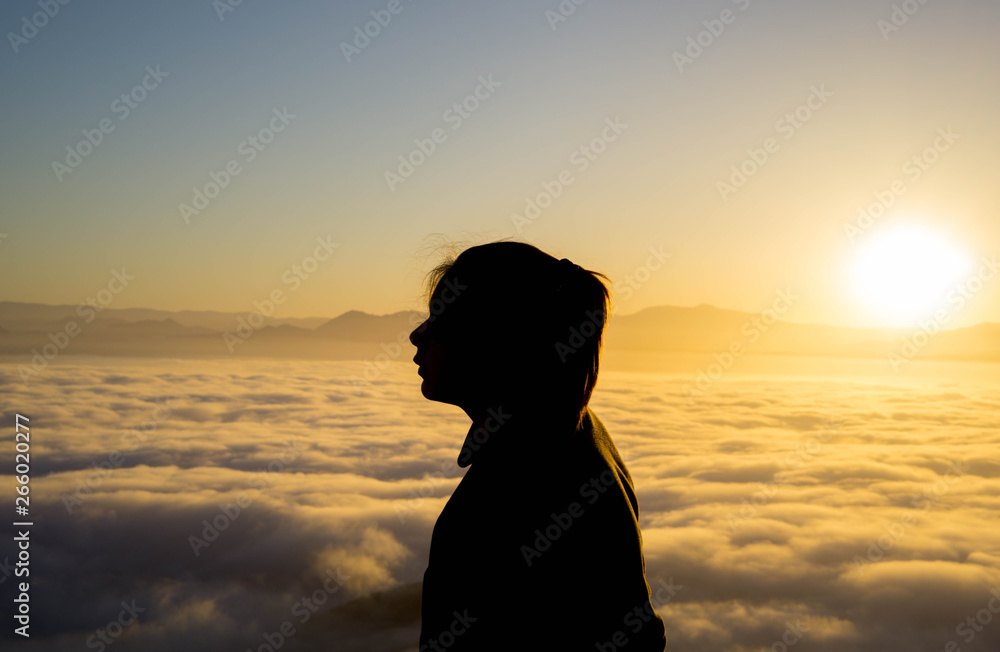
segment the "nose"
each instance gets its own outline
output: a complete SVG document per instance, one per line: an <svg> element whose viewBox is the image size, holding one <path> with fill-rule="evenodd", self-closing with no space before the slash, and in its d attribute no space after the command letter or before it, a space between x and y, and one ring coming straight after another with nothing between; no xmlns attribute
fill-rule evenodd
<svg viewBox="0 0 1000 652"><path fill-rule="evenodd" d="M423 340L425 332L425 327L426 321L425 321L411 332L409 336L409 340L415 347L420 348L420 344Z"/></svg>

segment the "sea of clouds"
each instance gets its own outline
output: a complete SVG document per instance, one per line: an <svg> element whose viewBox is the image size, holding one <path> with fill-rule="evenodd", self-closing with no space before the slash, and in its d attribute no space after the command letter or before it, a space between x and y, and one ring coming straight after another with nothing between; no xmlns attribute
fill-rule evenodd
<svg viewBox="0 0 1000 652"><path fill-rule="evenodd" d="M259 650L280 639L283 650L416 650L420 586L434 520L465 471L455 463L470 421L460 409L423 400L413 364L394 363L362 388L352 384L363 362L108 359L82 357L59 360L25 386L12 364L0 364L0 410L11 441L16 412L31 417L31 641L18 641L8 626L1 635L5 648L34 650ZM1000 575L1000 387L956 380L915 382L730 375L693 400L681 391L689 376L603 371L591 405L613 437L636 482L649 585L681 587L657 605L667 627L668 650L741 652L760 649L869 652L940 650L997 650L1000 642ZM6 535L0 543L0 579L7 611L13 613L15 543ZM13 479L3 481L13 502Z"/></svg>

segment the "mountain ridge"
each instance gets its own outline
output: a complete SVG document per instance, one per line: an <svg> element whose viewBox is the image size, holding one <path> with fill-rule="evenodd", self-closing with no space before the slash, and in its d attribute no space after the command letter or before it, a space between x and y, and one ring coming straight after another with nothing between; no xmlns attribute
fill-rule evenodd
<svg viewBox="0 0 1000 652"><path fill-rule="evenodd" d="M0 354L31 357L49 345L65 344L59 351L99 355L224 357L235 354L247 356L367 360L383 357L408 361L414 354L408 335L427 315L409 309L379 316L353 309L331 319L289 320L267 318L250 322L247 314L200 311L167 312L142 309L104 309L88 322L70 307L0 301ZM920 332L916 329L853 328L765 319L762 313L750 313L702 304L693 307L651 306L630 314L615 314L609 322L604 341L605 350L668 353L717 353L740 347L749 353L775 355L870 358L888 356ZM1000 324L985 322L978 325L932 333L919 348L921 357L960 360L1000 361ZM62 338L71 321L81 332Z"/></svg>

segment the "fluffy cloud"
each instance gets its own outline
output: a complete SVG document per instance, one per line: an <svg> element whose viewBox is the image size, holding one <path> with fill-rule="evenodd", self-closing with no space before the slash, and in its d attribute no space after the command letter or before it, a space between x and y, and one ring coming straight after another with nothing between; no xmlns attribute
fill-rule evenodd
<svg viewBox="0 0 1000 652"><path fill-rule="evenodd" d="M434 521L464 471L454 463L469 423L460 409L423 400L412 365L393 364L359 392L351 383L363 362L66 359L53 364L29 388L20 383L12 365L0 365L5 424L18 412L32 418L32 651L86 648L87 638L116 618L125 600L145 609L109 649L176 650L257 649L287 621L296 629L285 649L415 650L421 580ZM970 644L957 628L985 608L1000 580L1000 389L987 385L735 376L723 380L692 402L681 389L689 377L608 371L603 374L591 406L609 429L636 482L650 586L671 580L684 588L659 608L668 627L669 649L745 651L790 641L800 650L940 650L952 639L968 650L997 648L1000 623L982 625ZM9 537L0 544L0 559L15 555Z"/></svg>

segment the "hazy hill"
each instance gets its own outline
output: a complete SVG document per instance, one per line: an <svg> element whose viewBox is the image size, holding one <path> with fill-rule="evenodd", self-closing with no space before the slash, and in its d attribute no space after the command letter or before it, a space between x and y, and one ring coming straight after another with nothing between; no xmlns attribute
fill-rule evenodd
<svg viewBox="0 0 1000 652"><path fill-rule="evenodd" d="M606 340L608 348L670 352L711 352L728 350L734 344L742 345L746 351L758 354L777 354L805 356L864 357L885 357L891 351L900 351L905 338L913 340L916 329L860 329L777 321L769 324L761 315L721 309L706 305L691 308L664 306L652 307L631 315L615 316L609 325ZM940 332L932 335L919 349L921 358L976 360L1000 360L1000 324L985 323L972 327Z"/></svg>
<svg viewBox="0 0 1000 652"><path fill-rule="evenodd" d="M0 304L0 354L28 356L50 343L49 333L61 333L71 320L83 331L69 340L53 335L65 344L65 352L104 355L197 357L256 356L322 359L373 359L377 356L406 361L414 355L407 336L425 316L409 310L380 316L352 310L330 320L291 320L267 319L261 328L237 327L246 314L190 311L175 313L146 309L104 310L87 324L74 307L4 302ZM760 315L703 305L695 307L655 306L630 315L614 315L609 326L605 342L606 350L669 353L715 353L740 345L750 354L866 358L886 356L901 349L905 337L913 338L915 330L859 329L783 322L765 323ZM919 350L921 359L981 360L1000 361L1000 324L985 324L933 334ZM565 341L571 343L569 331Z"/></svg>
<svg viewBox="0 0 1000 652"><path fill-rule="evenodd" d="M401 341L406 341L410 332L423 321L423 316L413 311L403 311L387 315L376 316L353 310L332 319L314 330L317 335L346 341L385 342L395 341L402 336Z"/></svg>
<svg viewBox="0 0 1000 652"><path fill-rule="evenodd" d="M85 315L79 314L77 305L50 305L15 302L0 302L0 322L7 329L13 331L45 331L62 327L68 319L81 320ZM130 322L148 320L152 321L171 319L184 326L205 328L219 331L235 327L237 318L246 314L211 311L181 311L175 312L153 309L133 308L125 309L105 308L96 314L103 319L119 319ZM272 324L288 324L311 330L326 322L326 318L275 318L268 321Z"/></svg>

